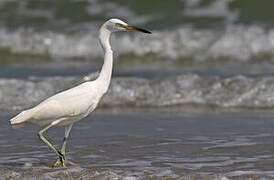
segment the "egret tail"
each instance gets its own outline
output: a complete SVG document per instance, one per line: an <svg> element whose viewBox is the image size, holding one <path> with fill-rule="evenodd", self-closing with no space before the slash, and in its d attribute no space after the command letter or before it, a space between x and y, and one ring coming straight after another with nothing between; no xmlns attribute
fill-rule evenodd
<svg viewBox="0 0 274 180"><path fill-rule="evenodd" d="M32 117L33 113L33 111L31 110L26 110L24 111L23 111L19 114L10 120L10 123L13 125L15 125L23 123L27 121Z"/></svg>

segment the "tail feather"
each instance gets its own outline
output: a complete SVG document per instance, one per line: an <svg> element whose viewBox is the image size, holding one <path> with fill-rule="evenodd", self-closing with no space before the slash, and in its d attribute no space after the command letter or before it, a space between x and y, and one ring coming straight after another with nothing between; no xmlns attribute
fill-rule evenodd
<svg viewBox="0 0 274 180"><path fill-rule="evenodd" d="M26 110L24 111L23 111L16 116L10 120L10 123L13 125L19 124L23 123L27 121L31 118L33 113L32 112L31 110Z"/></svg>

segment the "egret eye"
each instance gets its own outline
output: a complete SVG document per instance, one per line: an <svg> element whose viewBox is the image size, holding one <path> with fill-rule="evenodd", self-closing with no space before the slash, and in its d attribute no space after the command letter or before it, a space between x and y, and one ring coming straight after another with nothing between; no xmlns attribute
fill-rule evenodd
<svg viewBox="0 0 274 180"><path fill-rule="evenodd" d="M119 27L125 28L123 27L125 26L119 23L114 24Z"/></svg>

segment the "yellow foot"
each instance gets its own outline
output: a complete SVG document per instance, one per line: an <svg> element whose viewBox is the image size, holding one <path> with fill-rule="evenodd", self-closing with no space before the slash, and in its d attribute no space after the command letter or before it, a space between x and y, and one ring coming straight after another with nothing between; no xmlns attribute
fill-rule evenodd
<svg viewBox="0 0 274 180"><path fill-rule="evenodd" d="M66 167L65 163L65 159L63 155L60 155L56 162L53 164L53 167Z"/></svg>

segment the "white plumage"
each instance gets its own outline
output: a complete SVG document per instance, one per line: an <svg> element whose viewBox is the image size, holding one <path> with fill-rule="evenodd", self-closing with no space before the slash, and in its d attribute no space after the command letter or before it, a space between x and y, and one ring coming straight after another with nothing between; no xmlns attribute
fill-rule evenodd
<svg viewBox="0 0 274 180"><path fill-rule="evenodd" d="M22 112L11 120L11 124L16 124L28 122L34 123L39 125L43 127L50 124L56 120L61 120L56 126L65 126L70 124L85 117L94 110L104 93L98 85L98 81L94 80L96 81L86 82L68 90L59 93L49 98L42 102L38 105L31 109Z"/></svg>
<svg viewBox="0 0 274 180"><path fill-rule="evenodd" d="M95 109L103 95L107 92L110 82L112 73L113 59L113 55L109 40L112 32L120 31L124 31L128 30L135 31L146 33L150 33L149 31L131 26L124 22L118 19L111 19L104 23L100 29L99 36L100 42L105 52L104 61L99 77L96 80L83 83L77 86L59 93L45 100L36 106L30 109L23 111L9 121L13 125L18 125L26 123L32 123L37 124L43 128L38 134L40 139L48 145L59 157L54 166L65 166L65 152L66 140L68 136L71 129L73 123L82 119L85 117ZM61 151L56 150L48 141L44 138L43 133L52 126L65 126L65 136L63 145Z"/></svg>

